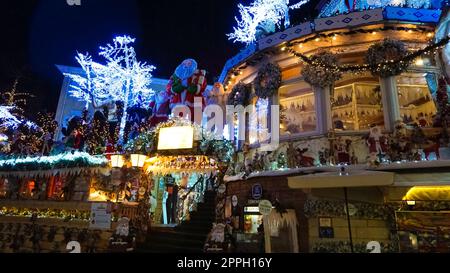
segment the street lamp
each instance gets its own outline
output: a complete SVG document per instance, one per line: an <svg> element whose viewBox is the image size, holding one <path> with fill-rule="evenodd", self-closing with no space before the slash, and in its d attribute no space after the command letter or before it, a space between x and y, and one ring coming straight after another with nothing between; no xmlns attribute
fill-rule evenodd
<svg viewBox="0 0 450 273"><path fill-rule="evenodd" d="M131 154L131 161L132 167L143 168L144 165L146 160L147 160L147 156L146 155L138 154Z"/></svg>
<svg viewBox="0 0 450 273"><path fill-rule="evenodd" d="M114 154L116 155L111 155L111 164L112 168L122 168L124 165L125 161L123 155L119 154Z"/></svg>

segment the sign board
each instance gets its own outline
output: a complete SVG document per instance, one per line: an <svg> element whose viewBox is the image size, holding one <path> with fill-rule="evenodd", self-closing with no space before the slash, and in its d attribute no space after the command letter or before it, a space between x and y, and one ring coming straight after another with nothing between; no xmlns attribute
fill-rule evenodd
<svg viewBox="0 0 450 273"><path fill-rule="evenodd" d="M111 227L111 205L107 203L92 203L91 208L90 220L90 224L89 228L92 229L110 229Z"/></svg>
<svg viewBox="0 0 450 273"><path fill-rule="evenodd" d="M235 195L233 195L232 198L232 206L235 207L238 205L238 197Z"/></svg>
<svg viewBox="0 0 450 273"><path fill-rule="evenodd" d="M334 238L334 230L332 224L332 219L328 217L320 217L319 220L319 238Z"/></svg>
<svg viewBox="0 0 450 273"><path fill-rule="evenodd" d="M271 202L267 200L262 200L259 204L259 212L263 215L269 215L271 212L273 207Z"/></svg>
<svg viewBox="0 0 450 273"><path fill-rule="evenodd" d="M357 212L358 210L355 205L354 205L350 203L348 205L349 213L348 211L349 216L354 216ZM347 213L347 210L345 206L344 207L344 212Z"/></svg>
<svg viewBox="0 0 450 273"><path fill-rule="evenodd" d="M170 150L185 149L189 149L193 148L194 128L190 126L179 126L173 127L161 128L159 132L158 141L158 150Z"/></svg>
<svg viewBox="0 0 450 273"><path fill-rule="evenodd" d="M218 193L222 194L226 192L226 185L225 184L221 184L218 188Z"/></svg>
<svg viewBox="0 0 450 273"><path fill-rule="evenodd" d="M254 184L252 187L252 198L257 200L261 199L263 192L261 184Z"/></svg>

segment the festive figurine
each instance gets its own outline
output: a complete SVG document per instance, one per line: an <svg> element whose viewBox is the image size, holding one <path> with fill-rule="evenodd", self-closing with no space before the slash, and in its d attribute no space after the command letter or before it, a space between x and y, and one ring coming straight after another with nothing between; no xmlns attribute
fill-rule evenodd
<svg viewBox="0 0 450 273"><path fill-rule="evenodd" d="M152 110L152 115L150 119L150 125L151 127L155 127L159 123L167 121L170 113L170 95L169 93L164 91L159 91L155 96L155 100L150 103L150 107Z"/></svg>
<svg viewBox="0 0 450 273"><path fill-rule="evenodd" d="M211 90L205 94L206 99L206 103L207 105L211 105L213 104L221 106L226 104L226 94L224 88L222 84L218 82L216 82Z"/></svg>
<svg viewBox="0 0 450 273"><path fill-rule="evenodd" d="M388 149L388 147L387 138L382 134L381 129L379 126L372 126L368 137L366 143L367 144L369 149L370 157L371 162L375 162L377 161L381 164L381 160L385 155Z"/></svg>
<svg viewBox="0 0 450 273"><path fill-rule="evenodd" d="M315 161L314 157L305 155L308 151L308 148L304 148L304 149L297 148L296 150L297 152L296 156L298 165L301 167L313 167L314 165L314 161Z"/></svg>
<svg viewBox="0 0 450 273"><path fill-rule="evenodd" d="M351 164L351 145L352 141L349 139L343 140L340 138L338 138L335 144L335 150L337 162L339 164Z"/></svg>
<svg viewBox="0 0 450 273"><path fill-rule="evenodd" d="M178 105L185 105L189 107L191 111L191 120L194 120L194 104L195 98L201 98L202 104L202 109L204 103L203 94L207 86L206 75L206 71L197 69L198 67L197 62L192 59L187 59L182 62L176 69L169 82L167 86L167 92L171 95L170 106L172 109Z"/></svg>
<svg viewBox="0 0 450 273"><path fill-rule="evenodd" d="M52 138L52 134L50 132L46 132L42 137L43 142L42 155L44 155L49 154L51 150Z"/></svg>

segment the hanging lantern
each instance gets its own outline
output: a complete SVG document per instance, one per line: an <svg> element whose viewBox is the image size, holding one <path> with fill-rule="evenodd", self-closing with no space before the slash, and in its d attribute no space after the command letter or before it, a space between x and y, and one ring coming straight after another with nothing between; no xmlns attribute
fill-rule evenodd
<svg viewBox="0 0 450 273"><path fill-rule="evenodd" d="M136 167L141 168L144 166L146 159L147 161L147 157L146 155L136 154L131 154L131 159L132 167Z"/></svg>
<svg viewBox="0 0 450 273"><path fill-rule="evenodd" d="M111 166L114 168L122 168L125 162L123 155L117 154L115 155L111 155Z"/></svg>

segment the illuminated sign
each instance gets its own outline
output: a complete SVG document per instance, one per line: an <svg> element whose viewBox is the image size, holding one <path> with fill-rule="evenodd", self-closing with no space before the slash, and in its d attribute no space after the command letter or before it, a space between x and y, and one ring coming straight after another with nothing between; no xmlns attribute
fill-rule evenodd
<svg viewBox="0 0 450 273"><path fill-rule="evenodd" d="M193 148L193 143L194 131L193 127L186 126L174 127L161 128L159 132L158 143L158 150L168 150L185 149L189 149Z"/></svg>

